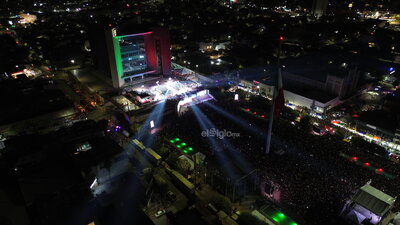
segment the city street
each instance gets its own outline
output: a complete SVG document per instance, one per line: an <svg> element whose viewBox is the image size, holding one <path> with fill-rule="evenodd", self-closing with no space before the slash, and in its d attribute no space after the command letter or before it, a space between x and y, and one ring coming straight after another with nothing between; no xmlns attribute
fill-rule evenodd
<svg viewBox="0 0 400 225"><path fill-rule="evenodd" d="M102 79L101 76L103 76L91 68L87 68L85 69L80 69L70 70L71 74L77 78L81 84L87 86L88 88L94 92L101 94L115 90L110 83L109 83L105 81L107 78Z"/></svg>

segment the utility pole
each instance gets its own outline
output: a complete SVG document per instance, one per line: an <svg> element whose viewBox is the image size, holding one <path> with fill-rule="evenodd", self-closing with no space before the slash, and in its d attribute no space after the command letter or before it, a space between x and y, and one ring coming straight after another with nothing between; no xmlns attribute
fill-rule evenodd
<svg viewBox="0 0 400 225"><path fill-rule="evenodd" d="M265 154L269 154L270 152L271 141L272 131L273 120L275 108L275 103L277 88L277 84L278 82L276 78L276 81L273 87L272 92L272 97L270 109L268 124L267 139L266 145ZM278 51L277 56L277 63L278 71L277 69L278 74L277 78L279 78L281 72L280 63L280 59L282 40L283 42L284 38L283 36L280 36L279 39Z"/></svg>

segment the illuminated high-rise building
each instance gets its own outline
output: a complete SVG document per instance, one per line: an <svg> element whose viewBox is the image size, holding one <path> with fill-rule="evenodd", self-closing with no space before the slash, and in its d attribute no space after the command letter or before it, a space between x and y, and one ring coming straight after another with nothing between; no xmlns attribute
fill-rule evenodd
<svg viewBox="0 0 400 225"><path fill-rule="evenodd" d="M326 14L326 12L328 5L328 0L313 0L312 11L312 15L313 15L317 18L319 18L324 15Z"/></svg>
<svg viewBox="0 0 400 225"><path fill-rule="evenodd" d="M169 31L164 28L155 28L147 29L140 25L133 23L131 21L117 26L110 24L101 37L98 33L93 39L93 53L95 57L95 63L98 69L111 80L114 87L118 88L130 85L132 83L137 83L143 80L144 82L148 76L169 76L171 73L171 63L170 42Z"/></svg>

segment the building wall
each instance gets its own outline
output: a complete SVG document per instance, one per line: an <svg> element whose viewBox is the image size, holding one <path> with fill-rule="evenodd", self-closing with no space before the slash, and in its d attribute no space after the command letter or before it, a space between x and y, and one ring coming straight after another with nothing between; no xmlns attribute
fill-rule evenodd
<svg viewBox="0 0 400 225"><path fill-rule="evenodd" d="M326 82L322 82L307 78L303 76L298 75L286 72L282 74L284 82L292 83L304 87L315 88L333 95L336 95L342 98L349 96L350 94L357 90L357 88L360 72L356 69L350 69L342 72L347 73L344 77L340 77L328 74L325 81Z"/></svg>
<svg viewBox="0 0 400 225"><path fill-rule="evenodd" d="M325 89L328 93L337 95L339 96L342 90L342 89L344 82L343 78L338 77L330 75L328 75L325 84Z"/></svg>
<svg viewBox="0 0 400 225"><path fill-rule="evenodd" d="M171 54L170 50L171 46L170 41L170 37L168 29L162 28L154 28L153 30L154 40L155 38L156 52L157 52L159 65L161 66L160 71L165 76L170 76L171 74Z"/></svg>
<svg viewBox="0 0 400 225"><path fill-rule="evenodd" d="M315 110L316 112L323 113L330 108L335 106L341 103L341 102L338 97L335 98L325 103L320 102L292 92L285 90L284 89L284 94L285 102L288 102L293 104L297 106L304 107ZM260 94L271 97L273 92L272 92L274 87L272 86L261 83L258 83L250 82L246 80L242 80L241 79L240 84L250 89L254 89L255 85L259 87Z"/></svg>
<svg viewBox="0 0 400 225"><path fill-rule="evenodd" d="M341 92L339 96L341 98L349 96L351 94L357 90L359 78L360 76L360 72L359 72L356 67L355 69L350 69L349 72L345 78L344 78L342 91Z"/></svg>
<svg viewBox="0 0 400 225"><path fill-rule="evenodd" d="M157 58L155 42L153 35L145 35L144 39L146 52L147 64L148 65L150 69L155 70L159 72L158 68L157 67Z"/></svg>
<svg viewBox="0 0 400 225"><path fill-rule="evenodd" d="M106 80L110 80L111 79L109 59L108 52L107 44L105 44L106 42L106 36L101 28L97 27L96 27L89 29L89 34L90 44L91 54L93 58L93 62L97 70L103 75Z"/></svg>
<svg viewBox="0 0 400 225"><path fill-rule="evenodd" d="M116 39L114 39L114 29L109 29L105 31L106 43L108 54L109 63L110 67L110 72L112 80L113 87L118 88L122 86L123 85L123 81L120 77L122 76L122 70L120 75L119 72L118 74L116 60L116 56L114 48L117 43Z"/></svg>
<svg viewBox="0 0 400 225"><path fill-rule="evenodd" d="M284 90L284 94L285 100L297 106L307 107L305 108L311 109L319 113L323 113L330 108L338 104L339 104L339 99L335 98L325 103L320 102L313 99L308 98L292 92Z"/></svg>

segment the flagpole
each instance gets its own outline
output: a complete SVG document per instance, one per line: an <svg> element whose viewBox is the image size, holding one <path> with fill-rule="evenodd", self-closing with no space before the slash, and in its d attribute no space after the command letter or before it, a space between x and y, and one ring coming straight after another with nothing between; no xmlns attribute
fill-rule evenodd
<svg viewBox="0 0 400 225"><path fill-rule="evenodd" d="M273 122L274 116L275 106L277 87L277 83L278 83L277 79L279 79L279 74L276 75L278 75L276 81L275 85L274 85L272 90L273 90L271 103L269 117L268 123L267 140L266 145L265 154L269 154L270 152L271 141L272 131ZM280 38L279 36L279 41L277 57L277 63L278 71L276 72L280 73L280 61L281 45L284 38L281 36Z"/></svg>
<svg viewBox="0 0 400 225"><path fill-rule="evenodd" d="M269 154L270 150L271 141L272 131L273 120L274 116L275 105L276 91L274 86L272 90L273 91L271 103L269 116L268 125L267 138L265 154Z"/></svg>

